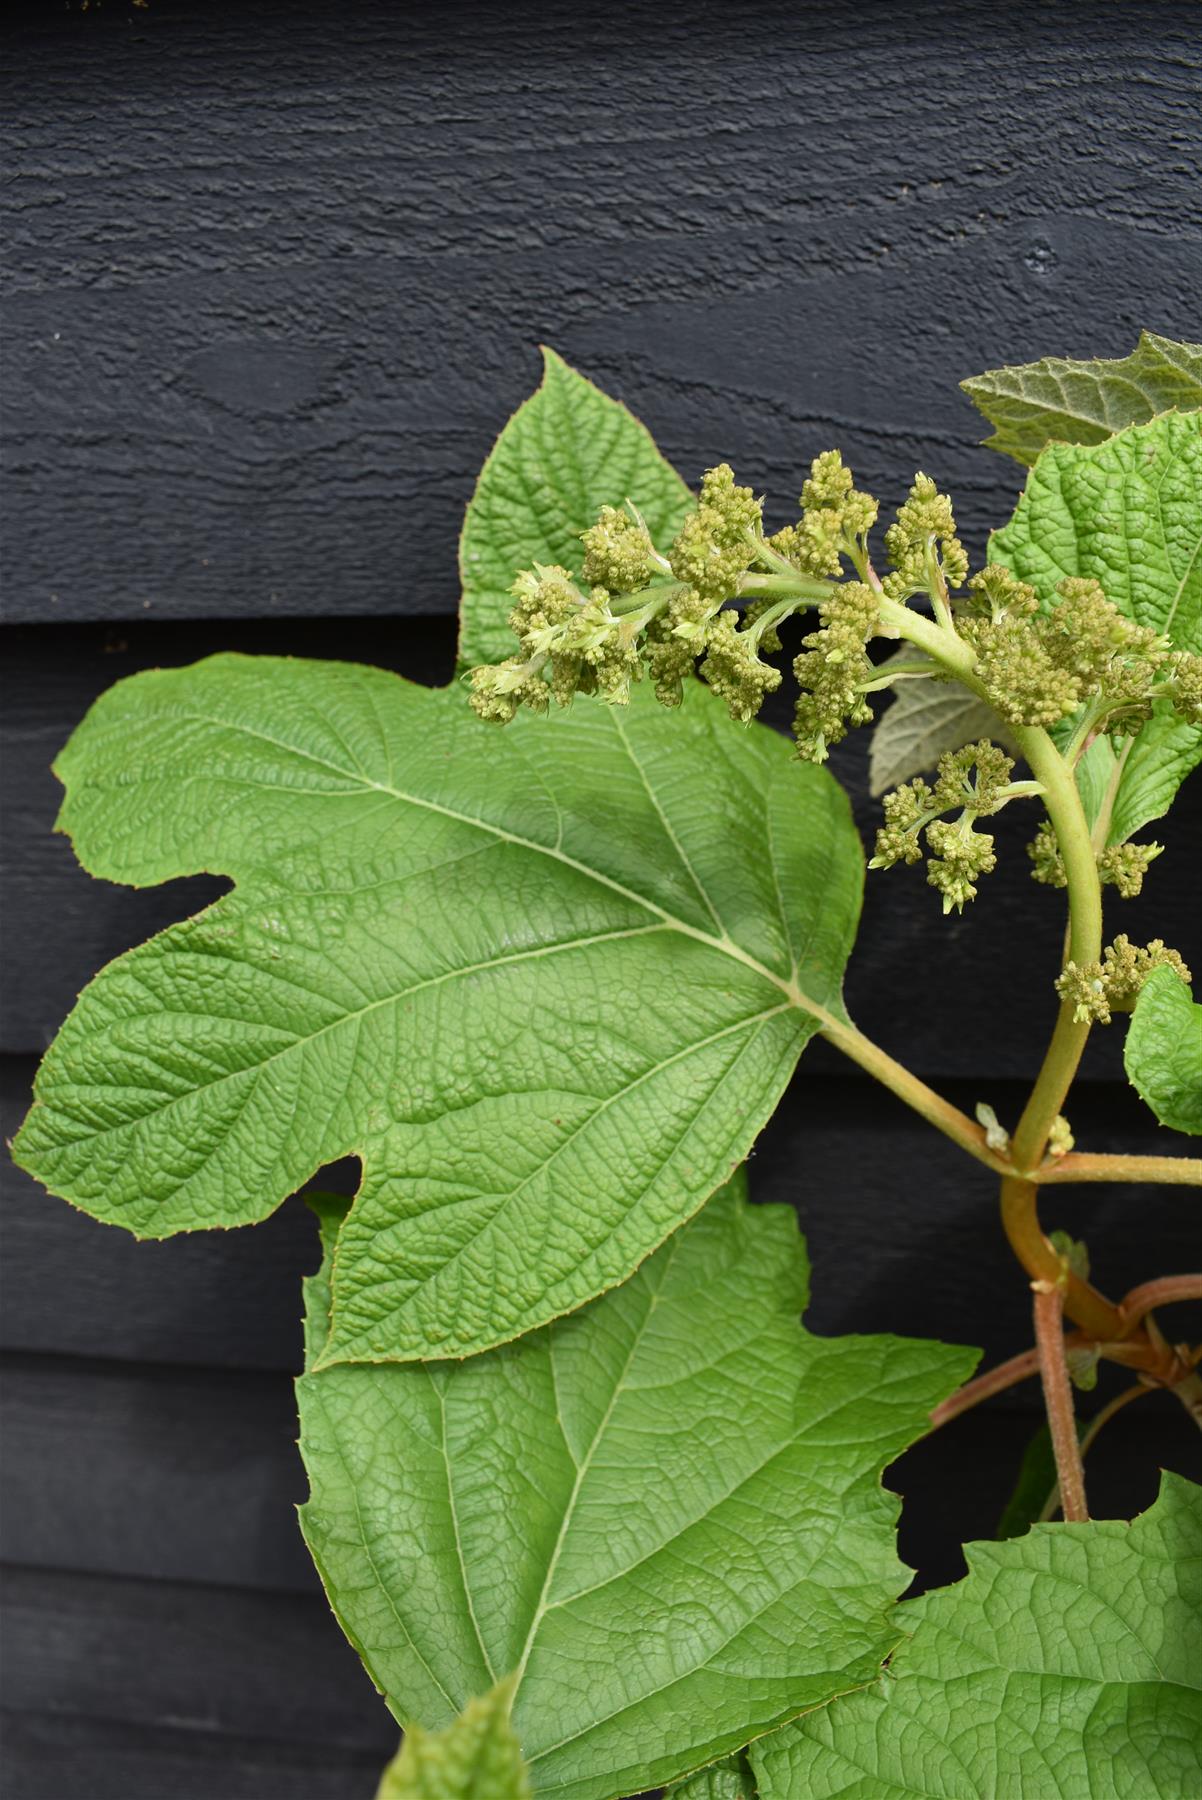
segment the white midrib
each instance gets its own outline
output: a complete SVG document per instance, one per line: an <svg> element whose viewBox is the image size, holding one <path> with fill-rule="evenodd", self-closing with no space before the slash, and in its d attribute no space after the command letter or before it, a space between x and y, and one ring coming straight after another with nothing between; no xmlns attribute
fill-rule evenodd
<svg viewBox="0 0 1202 1800"><path fill-rule="evenodd" d="M635 1333L621 1370L615 1381L610 1400L583 1457L579 1463L571 1492L565 1505L563 1518L550 1558L524 1646L513 1676L515 1701L540 1627L549 1610L548 1597L574 1518L577 1503L595 1454L605 1435L646 1329L675 1256L679 1242L679 1237L672 1239L664 1258L658 1286L650 1295L646 1312ZM567 1441L566 1426L562 1426L566 1446L571 1456L571 1448ZM553 1357L553 1343L549 1352Z"/></svg>

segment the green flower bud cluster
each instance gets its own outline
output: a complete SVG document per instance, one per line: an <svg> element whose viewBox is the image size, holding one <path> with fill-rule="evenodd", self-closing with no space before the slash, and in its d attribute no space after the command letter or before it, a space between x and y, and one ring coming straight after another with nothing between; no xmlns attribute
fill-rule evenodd
<svg viewBox="0 0 1202 1800"><path fill-rule="evenodd" d="M898 512L896 522L886 530L885 549L893 568L882 584L889 597L903 603L909 596L934 586L962 587L968 573L968 555L957 536L950 497L939 492L933 480L921 472L916 475L907 499Z"/></svg>
<svg viewBox="0 0 1202 1800"><path fill-rule="evenodd" d="M804 651L794 661L794 673L802 691L796 705L794 727L800 756L817 764L826 761L829 746L843 740L849 728L870 722L873 715L861 689L873 676L873 667L866 653L866 643L876 632L879 621L879 604L875 592L865 583L849 581L818 603L821 627L803 638Z"/></svg>
<svg viewBox="0 0 1202 1800"><path fill-rule="evenodd" d="M699 507L686 519L666 559L677 578L711 604L713 611L735 592L739 580L753 561L757 539L762 536L762 505L748 488L735 485L733 471L725 463L707 472L702 481Z"/></svg>
<svg viewBox="0 0 1202 1800"><path fill-rule="evenodd" d="M627 593L642 589L650 580L657 561L653 543L643 521L618 508L605 506L597 522L582 534L584 550L583 579L590 587L600 585L615 593Z"/></svg>
<svg viewBox="0 0 1202 1800"><path fill-rule="evenodd" d="M758 657L758 634L754 628L739 630L735 612L726 609L717 615L708 634L707 651L699 672L716 694L726 702L732 718L746 724L757 715L767 694L775 691L781 685L781 671Z"/></svg>
<svg viewBox="0 0 1202 1800"><path fill-rule="evenodd" d="M976 819L997 812L1010 799L1011 758L986 739L941 757L934 788L919 778L905 784L883 798L884 824L878 831L870 868L888 868L899 862L914 864L923 858L922 833L929 853L928 882L942 893L944 912L962 907L977 895L976 879L996 868L993 836L975 830ZM940 815L955 810L960 814L955 821L943 820Z"/></svg>
<svg viewBox="0 0 1202 1800"><path fill-rule="evenodd" d="M1164 846L1158 843L1141 844L1128 843L1109 847L1096 854L1100 882L1115 886L1122 898L1133 898L1141 892L1144 877L1152 861L1162 853ZM1038 882L1057 888L1068 887L1067 873L1051 821L1044 820L1027 850L1033 864L1032 877Z"/></svg>
<svg viewBox="0 0 1202 1800"><path fill-rule="evenodd" d="M1160 692L1173 703L1174 708L1185 721L1193 725L1202 725L1202 655L1185 652L1172 652L1168 658L1164 670L1166 676Z"/></svg>
<svg viewBox="0 0 1202 1800"><path fill-rule="evenodd" d="M508 620L521 645L522 656L472 671L472 705L480 717L506 724L523 704L544 712L551 697L566 706L577 692L597 693L614 704L627 701L631 682L642 675L636 640L643 621L637 613L617 618L610 610L610 591L601 585L584 592L563 567L538 565L518 577L512 591L515 603Z"/></svg>
<svg viewBox="0 0 1202 1800"><path fill-rule="evenodd" d="M839 576L843 573L843 557L854 552L866 557L865 541L878 513L878 503L869 495L854 488L852 472L844 465L840 451L832 450L820 454L813 461L799 501L804 513L798 524L784 528L769 541L772 547L803 573L816 577Z"/></svg>
<svg viewBox="0 0 1202 1800"><path fill-rule="evenodd" d="M976 674L995 710L1011 725L1049 727L1076 711L1087 699L1098 703L1098 718L1105 717L1107 732L1136 733L1150 715L1158 674L1169 659L1168 640L1130 620L1107 600L1100 585L1091 578L1067 578L1058 584L1059 604L1041 614L1034 590L1002 568L990 567L971 580L968 595L957 608L957 632L977 652ZM1187 665L1178 676L1188 705L1194 676Z"/></svg>
<svg viewBox="0 0 1202 1800"><path fill-rule="evenodd" d="M1146 947L1133 946L1126 935L1120 935L1104 951L1102 961L1081 966L1069 961L1055 983L1060 999L1074 1003L1074 1017L1077 1022L1109 1023L1114 1011L1132 1011L1144 983L1154 968L1169 965L1187 985L1191 980L1191 972L1177 952L1166 947L1161 939L1152 940Z"/></svg>

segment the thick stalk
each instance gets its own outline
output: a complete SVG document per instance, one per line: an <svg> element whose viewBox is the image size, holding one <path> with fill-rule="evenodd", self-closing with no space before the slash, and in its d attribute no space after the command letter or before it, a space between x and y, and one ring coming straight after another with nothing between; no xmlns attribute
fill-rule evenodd
<svg viewBox="0 0 1202 1800"><path fill-rule="evenodd" d="M1133 1401L1154 1390L1143 1383L1136 1383L1116 1396L1094 1415L1080 1440L1080 1454L1082 1462L1099 1434L1115 1415ZM1039 1515L1039 1522L1045 1522L1051 1519L1061 1503L1060 1487L1058 1482L1052 1489Z"/></svg>
<svg viewBox="0 0 1202 1800"><path fill-rule="evenodd" d="M1101 1182L1144 1182L1175 1185L1202 1186L1202 1159L1185 1157L1082 1153L1071 1152L1061 1158L1047 1162L1032 1174L1032 1179L1042 1186L1072 1183Z"/></svg>
<svg viewBox="0 0 1202 1800"><path fill-rule="evenodd" d="M1076 1427L1062 1320L1064 1295L1060 1286L1054 1283L1036 1282L1034 1286L1034 1322L1046 1410L1057 1472L1063 1515L1067 1522L1085 1522L1089 1517L1085 1493L1083 1462Z"/></svg>

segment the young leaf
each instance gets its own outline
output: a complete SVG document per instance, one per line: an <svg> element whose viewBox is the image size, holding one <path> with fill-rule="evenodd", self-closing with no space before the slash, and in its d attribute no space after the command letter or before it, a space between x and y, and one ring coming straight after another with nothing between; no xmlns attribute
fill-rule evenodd
<svg viewBox="0 0 1202 1800"><path fill-rule="evenodd" d="M430 1733L416 1725L407 1731L398 1755L386 1771L375 1800L528 1800L532 1792L527 1771L509 1716L512 1683L505 1682L469 1702L457 1719L442 1732Z"/></svg>
<svg viewBox="0 0 1202 1800"><path fill-rule="evenodd" d="M790 1209L747 1207L740 1177L623 1284L583 1310L487 1355L462 1362L406 1366L340 1365L300 1379L301 1443L312 1489L301 1522L338 1616L400 1720L438 1727L458 1712L466 1697L511 1674L516 1684L512 1718L537 1793L589 1800L642 1791L738 1749L748 1738L873 1675L895 1641L890 1604L907 1579L893 1547L897 1502L880 1488L881 1471L924 1430L930 1408L971 1370L973 1351L886 1337L821 1340L797 1323L807 1286L805 1257ZM312 1285L306 1303L319 1308L323 1289Z"/></svg>
<svg viewBox="0 0 1202 1800"><path fill-rule="evenodd" d="M1132 1523L1044 1524L1007 1543L968 1546L969 1574L965 1581L898 1609L912 1633L877 1682L797 1721L750 1751L763 1800L964 1800L984 1795L1031 1800L1176 1800L1202 1790L1202 1489L1166 1473L1158 1502Z"/></svg>
<svg viewBox="0 0 1202 1800"><path fill-rule="evenodd" d="M913 678L900 682L886 711L873 731L870 753L869 780L871 793L876 798L914 776L935 768L945 751L953 751L984 737L1009 747L1009 732L992 708L960 684ZM916 659L913 651L904 651L899 657L912 664Z"/></svg>
<svg viewBox="0 0 1202 1800"><path fill-rule="evenodd" d="M961 388L997 430L985 445L1030 466L1049 443L1096 444L1132 424L1141 424L1166 411L1202 409L1202 344L1178 343L1144 331L1135 350L1125 358L1076 361L1051 356L1030 364L1001 368L961 382Z"/></svg>
<svg viewBox="0 0 1202 1800"><path fill-rule="evenodd" d="M36 1103L15 1147L22 1165L80 1208L146 1236L261 1219L329 1160L359 1154L365 1177L339 1249L331 1357L421 1357L478 1351L574 1307L623 1278L731 1173L771 1114L806 1042L840 1004L841 977L858 916L863 857L843 791L765 727L734 732L720 702L699 689L675 716L640 689L628 710L589 707L492 731L457 700L366 667L222 656L188 669L139 674L102 697L58 764L68 791L61 822L91 872L138 885L205 869L233 876L235 892L110 965L85 991L40 1068Z"/></svg>
<svg viewBox="0 0 1202 1800"><path fill-rule="evenodd" d="M989 557L1034 586L1046 608L1057 604L1056 585L1068 575L1097 578L1110 601L1132 619L1170 637L1176 649L1202 653L1202 413L1169 414L1123 432L1094 449L1054 444L1038 458L1010 523L990 537ZM1162 706L1137 738L1124 738L1117 753L1108 801L1112 810L1107 842L1118 843L1167 810L1181 781L1202 759L1202 731Z"/></svg>
<svg viewBox="0 0 1202 1800"><path fill-rule="evenodd" d="M579 535L593 523L603 506L635 501L657 544L669 543L695 501L683 481L660 454L646 428L618 402L610 398L551 351L544 350L544 382L507 423L485 464L466 514L460 545L460 567L463 591L460 615L459 665L464 666L499 661L512 654L515 642L506 622L513 603L509 593L516 574L534 563L559 564L578 574L584 557Z"/></svg>
<svg viewBox="0 0 1202 1800"><path fill-rule="evenodd" d="M1153 970L1139 993L1127 1035L1124 1054L1127 1076L1162 1124L1189 1134L1202 1135L1202 1005L1193 1002L1191 991L1173 969L1165 967Z"/></svg>

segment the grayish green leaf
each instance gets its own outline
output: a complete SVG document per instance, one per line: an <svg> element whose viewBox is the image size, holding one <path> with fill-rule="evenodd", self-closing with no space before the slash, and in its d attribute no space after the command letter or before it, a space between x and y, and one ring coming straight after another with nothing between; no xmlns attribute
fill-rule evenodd
<svg viewBox="0 0 1202 1800"><path fill-rule="evenodd" d="M912 1634L874 1685L812 1713L750 1750L763 1800L1012 1800L1181 1800L1202 1790L1202 1489L1166 1474L1157 1504L1130 1525L1113 1521L1036 1526L1022 1539L967 1547L970 1574L963 1582L898 1609Z"/></svg>
<svg viewBox="0 0 1202 1800"><path fill-rule="evenodd" d="M417 1725L407 1731L399 1753L385 1773L375 1800L527 1800L531 1793L529 1778L510 1719L512 1684L506 1681L480 1697L471 1699L458 1717L441 1732L429 1733Z"/></svg>
<svg viewBox="0 0 1202 1800"><path fill-rule="evenodd" d="M767 728L733 729L720 702L699 687L675 716L641 689L627 711L593 706L499 730L480 724L452 691L430 692L375 669L283 659L219 657L189 669L139 674L101 698L58 764L68 792L60 822L91 872L138 885L207 869L234 877L234 893L113 963L88 987L46 1058L16 1153L24 1166L80 1208L146 1236L261 1219L326 1162L360 1155L365 1177L338 1254L331 1356L401 1358L474 1352L572 1308L625 1276L731 1173L771 1114L807 1040L841 1006L840 983L860 904L863 856L842 790Z"/></svg>
<svg viewBox="0 0 1202 1800"><path fill-rule="evenodd" d="M1202 414L1169 414L1121 433L1094 449L1053 444L1032 470L1012 520L990 538L989 556L1034 586L1046 608L1056 604L1056 585L1068 575L1097 578L1111 602L1131 618L1170 637L1176 648L1202 654ZM1111 811L1106 843L1120 843L1167 810L1182 779L1202 758L1202 732L1162 705L1138 737L1122 741L1103 802Z"/></svg>
<svg viewBox="0 0 1202 1800"><path fill-rule="evenodd" d="M1129 1079L1162 1124L1190 1134L1202 1136L1202 1006L1193 1001L1191 990L1170 967L1154 968L1138 996L1125 1043L1125 1067Z"/></svg>
<svg viewBox="0 0 1202 1800"><path fill-rule="evenodd" d="M875 726L871 742L869 772L870 791L876 798L912 777L934 769L943 754L985 737L1010 748L1010 734L991 706L959 684L918 678L899 681L889 706ZM912 650L905 650L896 659L911 664L918 660ZM883 676L889 666L886 662L879 671Z"/></svg>
<svg viewBox="0 0 1202 1800"><path fill-rule="evenodd" d="M461 1362L405 1366L337 1365L299 1381L303 1449L312 1488L301 1524L342 1622L401 1721L441 1727L470 1695L515 1674L513 1721L538 1794L598 1800L655 1786L739 1748L748 1738L873 1675L895 1641L890 1604L907 1579L893 1547L897 1500L881 1490L880 1472L923 1431L930 1408L969 1374L975 1352L886 1337L821 1340L796 1322L807 1288L806 1262L791 1209L747 1207L740 1178L621 1285L583 1310L486 1355Z"/></svg>
<svg viewBox="0 0 1202 1800"><path fill-rule="evenodd" d="M1202 345L1176 342L1144 331L1135 350L1125 358L1082 361L1051 357L1029 364L1001 368L961 382L962 389L997 430L985 444L1030 466L1049 443L1096 444L1130 425L1144 423L1171 409L1186 411L1202 407Z"/></svg>
<svg viewBox="0 0 1202 1800"><path fill-rule="evenodd" d="M514 653L514 638L506 623L512 604L509 592L516 574L536 562L559 564L578 574L582 560L581 533L594 522L602 507L634 500L658 544L669 542L695 500L681 479L660 454L645 427L618 402L610 398L551 351L546 350L543 383L507 424L484 466L466 514L460 546L461 602L459 659L462 666L499 661Z"/></svg>

